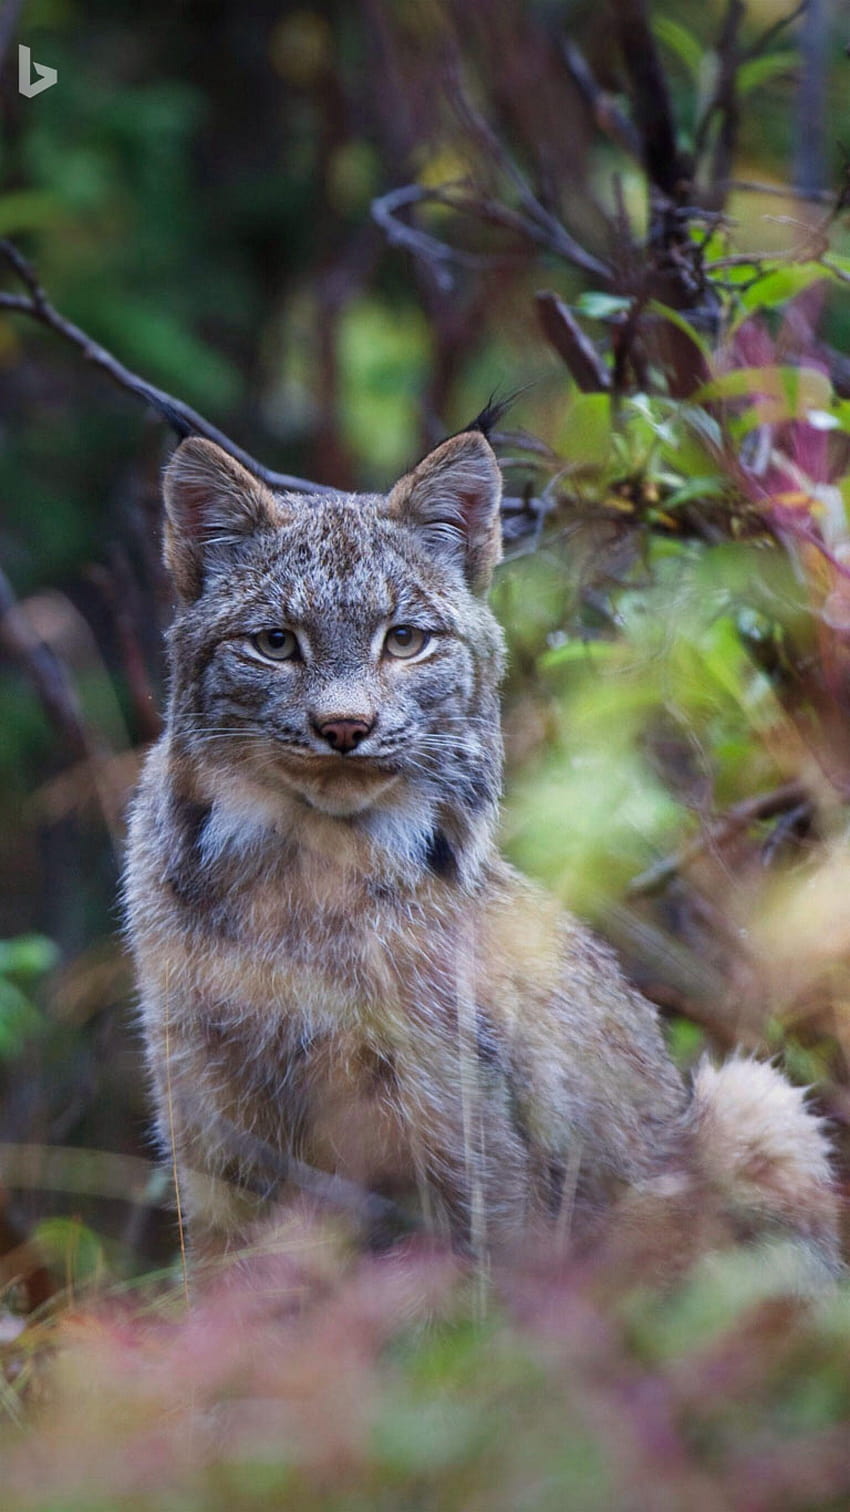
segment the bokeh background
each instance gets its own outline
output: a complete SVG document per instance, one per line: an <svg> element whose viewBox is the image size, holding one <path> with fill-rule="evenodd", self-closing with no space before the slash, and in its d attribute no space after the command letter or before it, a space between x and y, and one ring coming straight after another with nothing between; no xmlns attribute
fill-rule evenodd
<svg viewBox="0 0 850 1512"><path fill-rule="evenodd" d="M333 488L385 488L431 445L469 422L493 395L517 394L493 437L507 476L506 560L494 596L508 634L506 851L615 943L630 973L658 1004L684 1071L704 1049L777 1055L832 1123L843 1181L850 1124L850 589L850 247L848 189L850 7L842 0L656 0L360 0L318 5L265 1L6 0L0 11L0 230L30 261L54 308L138 375L198 411L266 466ZM117 1283L173 1264L178 1242L166 1175L154 1169L119 902L124 812L146 747L158 732L171 593L160 566L158 480L174 438L166 422L49 323L7 307L29 291L6 253L0 266L0 518L0 1251L34 1238L56 1284ZM541 1355L552 1299L520 1302L534 1345L473 1333L419 1360L426 1391L454 1391L461 1420L489 1348L526 1406L527 1448L489 1480L459 1434L443 1436L444 1506L556 1506L626 1505L601 1469L600 1444L623 1427L622 1382L650 1355L658 1368L627 1429L651 1453L622 1460L624 1483L643 1465L650 1506L839 1507L848 1489L837 1426L847 1419L844 1313L818 1336L792 1331L786 1313L759 1314L746 1337L768 1374L781 1356L798 1394L770 1405L775 1473L756 1460L735 1479L735 1426L723 1420L722 1474L709 1495L695 1429L669 1501L652 1501L663 1436L650 1406L683 1346L708 1326L690 1294L673 1315L630 1303L628 1348L589 1324L585 1294L558 1303L566 1373L584 1371L592 1340L607 1373L597 1425L562 1465ZM427 1461L413 1388L408 1413L357 1506L399 1505ZM703 1353L682 1401L746 1391L748 1376L730 1347L719 1375ZM18 92L18 43L59 80L33 99ZM789 1430L826 1436L799 1459L779 1453ZM553 1478L533 1494L533 1423ZM508 1427L508 1407L486 1399L474 1413ZM346 1318L383 1306L359 1291ZM13 1267L0 1306L20 1305ZM407 1315L403 1281L386 1315ZM104 1381L127 1364L97 1356ZM331 1400L315 1377L315 1413Z"/></svg>
<svg viewBox="0 0 850 1512"><path fill-rule="evenodd" d="M541 457L550 496L568 500L559 527L505 568L496 597L513 645L506 709L510 788L505 841L518 859L607 929L692 1050L701 1032L755 1046L782 1032L762 966L737 949L751 903L740 855L718 854L697 885L668 887L650 907L623 900L628 884L735 803L797 777L777 687L753 657L752 641L773 638L808 610L794 553L774 551L746 605L750 566L707 549L743 532L731 506L713 534L677 518L665 536L651 509L682 457L655 444L663 414L631 410L613 439L607 399L579 388L538 321L534 295L544 288L582 313L603 364L652 231L645 165L618 140L617 115L627 116L630 75L604 7L587 3L349 4L127 4L37 0L4 9L0 230L30 256L55 307L137 373L189 403L265 464L336 488L385 487L428 446L469 421L492 395L522 390L502 427L509 493L539 495ZM7 969L0 1007L0 1141L146 1154L146 1106L132 1026L132 988L120 939L121 820L145 744L156 734L163 691L162 636L171 601L159 564L158 474L174 438L158 416L87 363L78 349L20 315L0 314L0 558L8 589L58 681L58 708L8 632L0 666L0 920ZM741 78L724 181L713 159L702 186L702 210L729 216L727 254L795 249L840 186L847 121L845 7L821 5L808 19L765 1L738 8L673 0L650 8L684 162L699 146L700 119L724 60L715 47L734 13ZM620 264L615 292L543 238L534 243L495 217L431 207L425 228L457 249L455 260L416 256L374 220L372 203L400 187L466 183L481 199L522 207L506 159L595 261ZM143 1244L137 1220L54 1190L17 1193L25 1223L72 1210L105 1232ZM818 329L840 354L850 333L850 292L835 280L819 296ZM30 100L18 93L16 43L59 72L59 84ZM670 365L651 353L623 379L623 392L671 393ZM772 300L775 332L788 295L806 284L795 262ZM713 593L750 613L749 642L732 614L704 613ZM691 493L717 491L717 465L702 460ZM591 106L579 86L576 52L599 90ZM786 192L802 174L823 203ZM839 214L830 233L839 252L847 237ZM703 218L687 234L706 239L714 223Z"/></svg>

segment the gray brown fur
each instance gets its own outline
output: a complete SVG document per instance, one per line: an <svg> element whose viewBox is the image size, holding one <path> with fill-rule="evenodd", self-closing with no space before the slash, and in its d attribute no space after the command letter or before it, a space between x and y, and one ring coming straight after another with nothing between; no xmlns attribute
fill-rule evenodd
<svg viewBox="0 0 850 1512"><path fill-rule="evenodd" d="M150 754L132 813L125 893L159 1133L174 1155L190 1231L200 1253L220 1253L249 1239L304 1171L324 1174L344 1190L385 1194L460 1244L505 1252L533 1234L582 1241L611 1210L633 1211L636 1198L689 1205L710 1190L734 1229L742 1200L760 1229L791 1233L834 1266L836 1213L824 1132L775 1070L736 1061L687 1090L666 1054L654 1009L627 985L608 949L502 861L494 843L502 767L497 692L503 665L503 636L484 598L500 549L498 467L485 437L470 432L444 443L386 496L274 496L208 441L184 441L165 474L166 558L181 601L170 634L171 688L165 734ZM738 1150L738 1113L757 1094L782 1103L781 1127L754 1125L747 1151ZM301 659L270 660L250 638L277 626L298 633ZM394 626L416 626L432 635L420 659L391 656L385 634ZM353 750L332 751L319 729L340 718L373 727Z"/></svg>

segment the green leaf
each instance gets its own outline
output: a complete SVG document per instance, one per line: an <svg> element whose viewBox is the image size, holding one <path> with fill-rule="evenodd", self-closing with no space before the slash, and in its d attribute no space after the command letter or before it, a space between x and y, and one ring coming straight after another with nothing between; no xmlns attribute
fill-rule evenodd
<svg viewBox="0 0 850 1512"><path fill-rule="evenodd" d="M41 1032L44 1026L44 1021L36 1008L19 988L12 982L0 976L0 1060L13 1060L23 1051L27 1042Z"/></svg>
<svg viewBox="0 0 850 1512"><path fill-rule="evenodd" d="M797 55L789 49L756 58L742 64L736 73L736 86L739 97L743 98L757 88L777 77L784 75L794 76L797 66Z"/></svg>
<svg viewBox="0 0 850 1512"><path fill-rule="evenodd" d="M699 40L686 28L671 18L658 16L652 21L652 30L657 40L682 63L694 82L697 82L703 62L705 51Z"/></svg>
<svg viewBox="0 0 850 1512"><path fill-rule="evenodd" d="M9 974L27 977L37 977L50 971L57 965L60 952L54 942L42 935L31 933L14 939L0 942L0 974Z"/></svg>
<svg viewBox="0 0 850 1512"><path fill-rule="evenodd" d="M716 419L701 407L680 404L678 418L681 423L673 436L662 444L661 457L664 465L686 479L696 478L701 482L707 478L718 478L718 454L722 451L723 441L721 430Z"/></svg>
<svg viewBox="0 0 850 1512"><path fill-rule="evenodd" d="M620 655L620 647L613 642L601 640L590 641L583 639L569 639L558 645L550 647L539 656L538 665L543 671L570 663L585 663L615 658Z"/></svg>
<svg viewBox="0 0 850 1512"><path fill-rule="evenodd" d="M843 255L831 250L827 255L828 259L825 266L836 269L846 274L850 274L850 256Z"/></svg>
<svg viewBox="0 0 850 1512"><path fill-rule="evenodd" d="M672 1058L680 1068L687 1069L693 1064L705 1046L705 1032L691 1020L677 1016L669 1023L667 1035L668 1047Z"/></svg>
<svg viewBox="0 0 850 1512"><path fill-rule="evenodd" d="M786 302L819 282L826 282L830 276L821 263L803 262L777 267L758 279L750 287L743 290L740 296L742 306L748 311L761 308L771 309Z"/></svg>
<svg viewBox="0 0 850 1512"><path fill-rule="evenodd" d="M24 190L0 196L0 236L5 237L22 232L52 227L64 218L66 213L59 199L51 192L36 190Z"/></svg>
<svg viewBox="0 0 850 1512"><path fill-rule="evenodd" d="M632 302L628 297L614 295L598 291L586 291L580 295L575 306L579 313L587 317L599 320L608 320L614 317L625 313L630 309Z"/></svg>
<svg viewBox="0 0 850 1512"><path fill-rule="evenodd" d="M809 409L826 410L831 409L833 393L829 378L820 369L809 366L777 365L737 368L719 376L701 387L692 397L696 403L705 403L712 400L744 398L772 402L779 412L770 419L805 418Z"/></svg>
<svg viewBox="0 0 850 1512"><path fill-rule="evenodd" d="M668 512L693 499L703 499L723 496L727 487L725 480L716 475L693 476L663 500L663 509Z"/></svg>
<svg viewBox="0 0 850 1512"><path fill-rule="evenodd" d="M96 1234L78 1219L74 1218L53 1217L42 1220L34 1231L34 1241L39 1251L51 1266L64 1273L67 1285L74 1285L95 1278L102 1271L104 1261L102 1245Z"/></svg>
<svg viewBox="0 0 850 1512"><path fill-rule="evenodd" d="M610 453L612 426L610 396L594 393L577 395L569 405L558 439L558 450L571 467L601 468L606 462Z"/></svg>

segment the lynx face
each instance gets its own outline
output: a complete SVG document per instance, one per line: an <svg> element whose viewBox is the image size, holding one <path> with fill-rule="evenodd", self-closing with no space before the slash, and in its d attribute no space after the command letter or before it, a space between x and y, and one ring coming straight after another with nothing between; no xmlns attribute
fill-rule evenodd
<svg viewBox="0 0 850 1512"><path fill-rule="evenodd" d="M496 805L500 760L496 690L503 666L501 632L481 598L500 550L500 474L485 438L471 432L444 443L386 496L275 496L211 443L193 439L181 445L166 473L166 557L182 601L171 635L173 679L169 729L193 764L269 794L282 790L314 809L339 819L389 808L411 811L421 832L431 831L445 805L471 813Z"/></svg>

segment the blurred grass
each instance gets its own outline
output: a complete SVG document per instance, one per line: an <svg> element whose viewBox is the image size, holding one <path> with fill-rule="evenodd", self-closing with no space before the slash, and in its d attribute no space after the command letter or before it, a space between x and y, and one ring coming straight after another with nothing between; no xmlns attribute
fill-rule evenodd
<svg viewBox="0 0 850 1512"><path fill-rule="evenodd" d="M168 1289L106 1294L87 1304L84 1291L55 1323L36 1323L0 1347L8 1401L0 1400L5 1512L90 1512L104 1508L154 1512L253 1507L480 1509L629 1509L832 1509L843 1505L850 1490L850 1463L844 1438L850 1404L845 1358L850 1340L850 1295L845 1286L814 1306L771 1293L763 1265L754 1255L727 1256L665 1294L578 1269L559 1275L501 1271L493 1276L487 1318L482 1320L469 1282L447 1256L414 1249L379 1260L341 1260L331 1240L292 1227L277 1252L254 1260L235 1285L218 1284L185 1315Z"/></svg>

